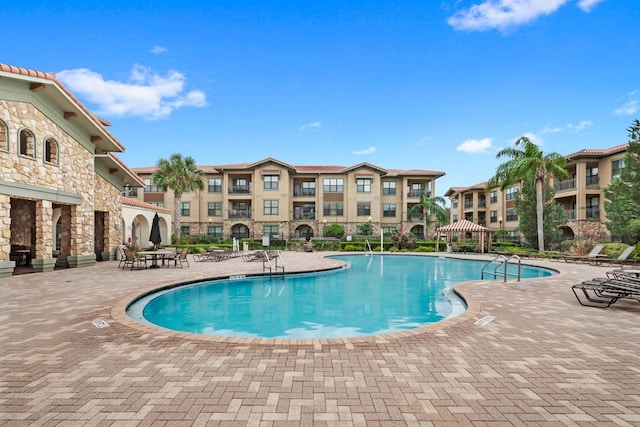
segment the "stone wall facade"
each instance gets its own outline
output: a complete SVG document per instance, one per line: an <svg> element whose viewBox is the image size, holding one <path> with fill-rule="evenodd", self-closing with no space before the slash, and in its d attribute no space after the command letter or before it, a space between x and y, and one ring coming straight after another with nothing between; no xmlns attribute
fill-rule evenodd
<svg viewBox="0 0 640 427"><path fill-rule="evenodd" d="M122 211L121 198L121 191L101 176L96 174L95 181L95 203L94 207L95 211L104 213L102 224L96 224L96 227L102 227L102 236L104 241L99 244L101 252L115 255L116 247L122 243L122 233L119 227L116 227L116 223L121 224Z"/></svg>

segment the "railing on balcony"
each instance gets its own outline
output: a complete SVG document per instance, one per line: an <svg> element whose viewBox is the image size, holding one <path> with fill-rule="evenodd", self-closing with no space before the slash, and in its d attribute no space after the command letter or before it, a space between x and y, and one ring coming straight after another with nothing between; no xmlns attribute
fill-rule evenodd
<svg viewBox="0 0 640 427"><path fill-rule="evenodd" d="M408 215L408 221L423 221L424 219L424 214L420 213L416 213L412 215Z"/></svg>
<svg viewBox="0 0 640 427"><path fill-rule="evenodd" d="M229 194L251 194L251 186L249 185L234 185L236 186L232 186L229 190Z"/></svg>
<svg viewBox="0 0 640 427"><path fill-rule="evenodd" d="M251 210L239 210L233 209L228 211L228 218L231 219L251 219Z"/></svg>
<svg viewBox="0 0 640 427"><path fill-rule="evenodd" d="M554 187L556 191L564 191L571 190L576 188L576 182L575 178L571 178L571 179L562 180L554 182Z"/></svg>
<svg viewBox="0 0 640 427"><path fill-rule="evenodd" d="M486 208L486 199L484 200L479 200L478 203L478 208Z"/></svg>
<svg viewBox="0 0 640 427"><path fill-rule="evenodd" d="M317 218L316 217L315 213L296 214L294 213L293 219L296 220L314 220Z"/></svg>
<svg viewBox="0 0 640 427"><path fill-rule="evenodd" d="M600 218L600 209L598 208L586 208L586 219L595 220L599 220Z"/></svg>
<svg viewBox="0 0 640 427"><path fill-rule="evenodd" d="M412 198L419 198L424 195L425 195L430 198L431 194L430 192L425 192L425 190L409 190L408 194L407 192L407 197Z"/></svg>
<svg viewBox="0 0 640 427"><path fill-rule="evenodd" d="M565 209L565 213L567 217L568 220L575 220L576 218L576 213L575 209Z"/></svg>
<svg viewBox="0 0 640 427"><path fill-rule="evenodd" d="M297 188L294 188L294 197L315 197L316 193L315 189L309 189L305 188L301 189Z"/></svg>
<svg viewBox="0 0 640 427"><path fill-rule="evenodd" d="M587 176L586 179L586 184L587 186L591 186L598 185L599 183L599 176L597 175L593 175L591 176Z"/></svg>
<svg viewBox="0 0 640 427"><path fill-rule="evenodd" d="M473 202L465 202L464 207L466 209L472 209L473 207Z"/></svg>

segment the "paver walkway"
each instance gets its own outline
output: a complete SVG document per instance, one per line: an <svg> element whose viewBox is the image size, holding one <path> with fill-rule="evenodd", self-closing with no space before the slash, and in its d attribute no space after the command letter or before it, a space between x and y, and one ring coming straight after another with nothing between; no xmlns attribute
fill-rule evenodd
<svg viewBox="0 0 640 427"><path fill-rule="evenodd" d="M456 287L469 301L469 310L458 318L411 333L347 340L292 341L278 340L272 344L236 339L200 339L139 326L124 317L121 310L133 296L160 285L208 277L261 271L263 265L238 259L217 263L194 263L187 269L123 271L116 268L117 262L104 262L92 267L0 279L0 426L95 426L180 425L333 426L559 425L640 426L640 303L620 302L608 309L582 307L576 301L569 286L587 278L604 275L608 268L543 261L529 262L561 269L561 274L549 278L529 280L521 284L480 281L467 282ZM288 271L326 268L336 263L319 253L284 252ZM482 327L474 323L487 314L496 318ZM92 322L104 319L110 326L98 329Z"/></svg>

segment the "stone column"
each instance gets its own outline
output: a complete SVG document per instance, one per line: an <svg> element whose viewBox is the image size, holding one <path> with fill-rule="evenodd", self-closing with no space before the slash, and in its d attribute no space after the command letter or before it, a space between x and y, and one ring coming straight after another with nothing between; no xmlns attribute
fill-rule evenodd
<svg viewBox="0 0 640 427"><path fill-rule="evenodd" d="M35 224L35 239L36 243L35 252L35 256L32 262L33 267L36 272L43 272L52 271L56 263L56 259L52 257L53 247L53 225L52 221L53 215L52 201L42 200L36 201Z"/></svg>
<svg viewBox="0 0 640 427"><path fill-rule="evenodd" d="M6 195L0 195L0 277L7 277L12 275L15 267L15 262L10 260L11 242L11 218L10 214L11 210L11 204L10 197Z"/></svg>

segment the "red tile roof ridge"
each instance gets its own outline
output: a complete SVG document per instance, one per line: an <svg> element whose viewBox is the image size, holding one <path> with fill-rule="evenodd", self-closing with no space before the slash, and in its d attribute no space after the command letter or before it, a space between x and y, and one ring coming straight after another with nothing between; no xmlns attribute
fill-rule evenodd
<svg viewBox="0 0 640 427"><path fill-rule="evenodd" d="M159 207L139 200L126 197L122 196L121 199L121 203L125 205L133 206L150 209L156 211L171 213L171 209Z"/></svg>

